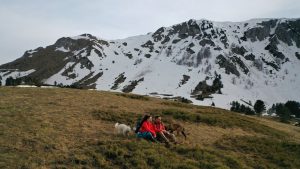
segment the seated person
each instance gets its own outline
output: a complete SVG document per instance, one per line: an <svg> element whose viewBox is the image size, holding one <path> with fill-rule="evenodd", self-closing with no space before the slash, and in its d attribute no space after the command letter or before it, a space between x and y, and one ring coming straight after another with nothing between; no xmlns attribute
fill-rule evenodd
<svg viewBox="0 0 300 169"><path fill-rule="evenodd" d="M165 130L165 127L161 120L161 117L159 116L155 116L154 125L155 129L158 139L168 144L170 142L169 139L176 144L177 143L176 140L175 135Z"/></svg>
<svg viewBox="0 0 300 169"><path fill-rule="evenodd" d="M137 137L139 138L143 138L147 140L149 140L153 142L157 142L156 138L156 134L155 129L152 123L152 116L148 115L145 115L140 124L141 124L139 128L135 129L139 132L137 132Z"/></svg>

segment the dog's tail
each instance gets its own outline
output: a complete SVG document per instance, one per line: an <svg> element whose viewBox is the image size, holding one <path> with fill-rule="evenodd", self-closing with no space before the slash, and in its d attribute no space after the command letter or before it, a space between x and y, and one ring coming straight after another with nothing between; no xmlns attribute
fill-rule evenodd
<svg viewBox="0 0 300 169"><path fill-rule="evenodd" d="M118 125L119 127L119 123L117 123L119 122L115 123L115 127L116 129Z"/></svg>

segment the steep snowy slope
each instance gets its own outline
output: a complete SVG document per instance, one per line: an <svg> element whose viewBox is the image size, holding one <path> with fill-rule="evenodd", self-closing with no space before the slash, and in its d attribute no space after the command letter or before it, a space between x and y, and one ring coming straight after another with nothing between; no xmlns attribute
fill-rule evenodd
<svg viewBox="0 0 300 169"><path fill-rule="evenodd" d="M230 102L236 100L254 103L258 99L262 99L269 105L276 102L283 102L289 100L300 101L300 78L298 74L300 70L300 19L257 19L244 22L214 22L206 20L192 20L169 27L162 27L153 33L124 39L107 41L88 34L84 34L76 37L61 38L53 45L28 51L20 58L15 61L0 66L0 77L4 86L7 77L20 78L24 81L40 81L47 84L60 84L68 85L75 84L82 87L133 93L165 97L181 96L191 100L196 104L210 105L213 101L217 107L230 108Z"/></svg>

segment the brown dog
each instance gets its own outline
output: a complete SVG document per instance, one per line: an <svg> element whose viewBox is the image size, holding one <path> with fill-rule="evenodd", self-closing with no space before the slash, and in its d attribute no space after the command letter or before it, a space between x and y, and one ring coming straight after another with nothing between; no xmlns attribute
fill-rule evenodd
<svg viewBox="0 0 300 169"><path fill-rule="evenodd" d="M166 130L172 133L175 131L177 132L177 136L178 135L181 133L185 138L186 139L187 138L184 127L182 125L175 123L173 124L171 124L166 127Z"/></svg>

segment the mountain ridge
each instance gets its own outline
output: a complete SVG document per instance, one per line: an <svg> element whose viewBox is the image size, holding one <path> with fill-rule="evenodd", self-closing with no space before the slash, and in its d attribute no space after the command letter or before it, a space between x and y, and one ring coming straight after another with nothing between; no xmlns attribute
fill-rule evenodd
<svg viewBox="0 0 300 169"><path fill-rule="evenodd" d="M243 22L216 22L203 19L199 20L191 20L167 27L162 27L151 33L115 40L105 40L89 34L83 34L79 36L59 38L53 45L42 48L26 51L22 57L12 62L1 65L0 69L19 69L19 71L0 71L3 85L8 77L19 78L30 77L47 84L59 84L68 85L75 84L87 88L102 90L110 90L150 95L154 93L161 97L171 97L180 96L191 100L196 104L209 105L214 102L218 107L229 108L231 101L244 99L253 102L257 99L265 100L268 106L275 102L286 101L290 99L299 101L300 89L300 81L297 77L300 61L300 19L254 19ZM288 85L291 89L286 89Z"/></svg>

